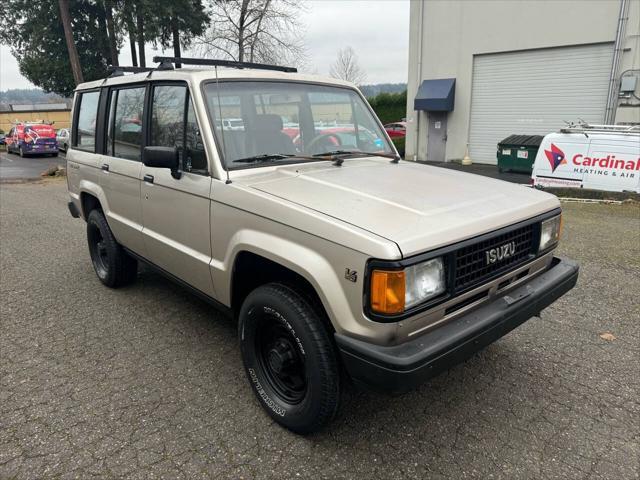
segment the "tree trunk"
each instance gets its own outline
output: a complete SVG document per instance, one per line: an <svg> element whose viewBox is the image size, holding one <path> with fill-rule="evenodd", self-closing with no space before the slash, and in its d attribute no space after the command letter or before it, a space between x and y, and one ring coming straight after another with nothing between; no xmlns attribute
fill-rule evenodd
<svg viewBox="0 0 640 480"><path fill-rule="evenodd" d="M111 64L115 66L119 66L118 54L117 39L116 39L114 23L112 5L112 0L107 0L105 3L106 17L107 27L109 39L109 45L111 60Z"/></svg>
<svg viewBox="0 0 640 480"><path fill-rule="evenodd" d="M69 0L59 0L59 4L61 20L63 25L68 52L73 75L76 85L83 83L83 78L81 66L79 58L73 37L69 8Z"/></svg>
<svg viewBox="0 0 640 480"><path fill-rule="evenodd" d="M132 66L138 66L137 54L136 47L136 39L135 28L133 20L129 13L125 13L125 20L127 28L130 46L132 61Z"/></svg>
<svg viewBox="0 0 640 480"><path fill-rule="evenodd" d="M102 51L103 56L108 62L111 57L110 46L110 42L107 23L106 18L106 2L99 2L97 5L97 18L100 31L100 47Z"/></svg>
<svg viewBox="0 0 640 480"><path fill-rule="evenodd" d="M136 36L137 38L139 54L140 66L142 67L146 67L145 51L144 30L144 18L141 9L137 9L136 14L137 32Z"/></svg>
<svg viewBox="0 0 640 480"><path fill-rule="evenodd" d="M239 20L238 21L238 62L243 62L244 60L245 37L247 12L250 0L243 0L242 2Z"/></svg>
<svg viewBox="0 0 640 480"><path fill-rule="evenodd" d="M174 57L179 58L181 57L180 39L178 25L177 20L174 16L171 21L171 28L172 32L173 42ZM181 63L176 62L175 65L176 68L181 68Z"/></svg>

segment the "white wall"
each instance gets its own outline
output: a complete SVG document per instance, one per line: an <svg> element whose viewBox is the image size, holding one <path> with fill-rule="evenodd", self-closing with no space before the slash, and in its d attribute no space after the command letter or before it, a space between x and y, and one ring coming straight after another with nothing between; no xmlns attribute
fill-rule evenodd
<svg viewBox="0 0 640 480"><path fill-rule="evenodd" d="M531 0L431 0L427 1L413 0L411 4L408 88L406 158L411 159L417 154L418 161L426 158L426 113L413 111L413 102L418 86L423 79L456 77L455 110L449 114L446 160L459 159L464 156L467 141L470 115L473 54L492 53L572 45L613 42L615 38L620 2L615 0L592 0L586 1L558 0L551 1ZM629 17L626 32L625 46L631 49L623 54L621 70L640 67L640 0L630 0ZM619 122L624 118L638 116L638 108L619 109ZM416 150L416 126L420 122L419 144ZM423 42L421 46L419 40L421 25Z"/></svg>

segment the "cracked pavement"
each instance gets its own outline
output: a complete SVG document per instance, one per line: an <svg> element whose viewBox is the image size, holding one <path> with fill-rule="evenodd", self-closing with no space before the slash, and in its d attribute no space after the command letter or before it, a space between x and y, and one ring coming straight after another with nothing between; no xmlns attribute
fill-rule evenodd
<svg viewBox="0 0 640 480"><path fill-rule="evenodd" d="M640 206L564 204L566 226L560 252L580 261L582 270L577 287L547 310L474 357L404 396L391 396L351 390L338 419L321 433L307 437L296 436L274 424L258 405L245 378L237 345L235 325L202 301L148 269L141 270L137 284L117 291L102 287L92 270L85 240L84 223L67 214L65 181L58 180L0 187L0 479L63 478L334 478L639 479L640 459Z"/></svg>

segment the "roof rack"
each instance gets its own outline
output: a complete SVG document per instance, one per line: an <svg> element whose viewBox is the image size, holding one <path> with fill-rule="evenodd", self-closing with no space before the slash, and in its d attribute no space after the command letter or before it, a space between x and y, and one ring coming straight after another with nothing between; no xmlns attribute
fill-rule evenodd
<svg viewBox="0 0 640 480"><path fill-rule="evenodd" d="M264 64L249 62L239 62L235 61L211 59L197 58L167 57L153 56L153 62L163 63L174 64L210 66L217 66L231 68L246 69L256 69L278 71L289 73L297 73L297 68L293 67L281 66Z"/></svg>
<svg viewBox="0 0 640 480"><path fill-rule="evenodd" d="M596 124L592 125L585 122L582 122L577 124L570 123L565 127L560 129L560 133L580 133L584 134L591 133L605 133L627 135L636 135L640 133L640 125L604 125Z"/></svg>
<svg viewBox="0 0 640 480"><path fill-rule="evenodd" d="M110 65L107 69L110 73L109 77L117 77L122 76L126 73L137 73L152 72L158 70L173 70L173 65L170 63L163 62L157 67L148 67L126 66L116 66Z"/></svg>

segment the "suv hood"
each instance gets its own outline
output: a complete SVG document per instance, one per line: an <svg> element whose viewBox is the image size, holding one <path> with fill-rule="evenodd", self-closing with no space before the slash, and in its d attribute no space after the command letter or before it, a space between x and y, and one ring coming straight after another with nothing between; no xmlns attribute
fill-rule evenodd
<svg viewBox="0 0 640 480"><path fill-rule="evenodd" d="M270 174L245 177L245 185L322 213L385 238L396 243L405 257L460 241L507 226L559 207L559 202L556 197L524 186L448 169L407 162L392 164L387 159L368 158L364 159L348 159L339 167L324 162L280 167Z"/></svg>

